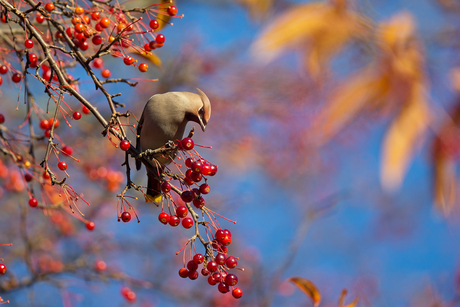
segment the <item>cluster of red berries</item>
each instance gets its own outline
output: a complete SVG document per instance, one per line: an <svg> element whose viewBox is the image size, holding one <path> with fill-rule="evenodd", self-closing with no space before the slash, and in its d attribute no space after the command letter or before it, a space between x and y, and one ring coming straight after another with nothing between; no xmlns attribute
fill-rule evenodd
<svg viewBox="0 0 460 307"><path fill-rule="evenodd" d="M208 278L208 284L212 286L218 285L218 291L224 294L230 292L230 288L232 288L232 295L236 298L241 298L243 294L242 289L234 287L238 284L238 277L232 273L228 273L228 270L236 268L238 262L236 258L227 254L227 245L229 245L231 241L231 233L226 229L218 229L215 235L215 240L212 241L212 246L217 253L216 256L212 255L206 259L202 254L195 254L185 267L179 270L179 276L183 278L187 278L194 280L198 278L198 269L200 264L204 263L201 271L201 275Z"/></svg>
<svg viewBox="0 0 460 307"><path fill-rule="evenodd" d="M137 297L136 293L130 289L131 288L125 286L125 287L122 288L121 291L122 296L129 302L132 303L136 301Z"/></svg>
<svg viewBox="0 0 460 307"><path fill-rule="evenodd" d="M58 128L60 124L59 118L58 120L57 117L55 122L53 117L49 119L42 119L40 122L40 128L45 131L44 132L45 137L49 138L51 134L51 129L53 126L54 123L54 129Z"/></svg>
<svg viewBox="0 0 460 307"><path fill-rule="evenodd" d="M20 82L22 78L22 74L18 72L14 72L11 77L11 79L14 83L18 83ZM5 75L8 71L8 67L5 65L1 65L0 68L0 73L1 75ZM3 82L3 78L4 77L0 76L0 86Z"/></svg>

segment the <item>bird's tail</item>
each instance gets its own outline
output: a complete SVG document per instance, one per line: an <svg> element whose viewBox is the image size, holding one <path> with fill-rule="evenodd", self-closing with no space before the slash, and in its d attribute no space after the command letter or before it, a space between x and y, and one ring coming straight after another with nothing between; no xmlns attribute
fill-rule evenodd
<svg viewBox="0 0 460 307"><path fill-rule="evenodd" d="M161 197L161 182L159 178L159 174L151 173L152 172L147 172L148 179L147 190L145 198L146 202L160 203L162 198ZM162 168L158 171L162 172Z"/></svg>

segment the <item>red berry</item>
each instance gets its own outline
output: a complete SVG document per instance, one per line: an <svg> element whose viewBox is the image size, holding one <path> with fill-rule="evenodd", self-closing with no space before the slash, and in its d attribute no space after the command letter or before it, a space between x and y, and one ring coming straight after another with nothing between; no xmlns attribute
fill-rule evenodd
<svg viewBox="0 0 460 307"><path fill-rule="evenodd" d="M232 292L233 297L237 299L241 298L243 294L242 290L238 288L234 288Z"/></svg>
<svg viewBox="0 0 460 307"><path fill-rule="evenodd" d="M210 176L214 176L217 172L217 166L215 165L210 165L209 177Z"/></svg>
<svg viewBox="0 0 460 307"><path fill-rule="evenodd" d="M124 140L120 142L120 149L124 151L128 151L126 150L130 149L131 145L129 142L130 141Z"/></svg>
<svg viewBox="0 0 460 307"><path fill-rule="evenodd" d="M198 267L198 264L196 263L192 260L190 260L187 264L187 266L188 270L192 271L196 271Z"/></svg>
<svg viewBox="0 0 460 307"><path fill-rule="evenodd" d="M50 128L50 124L48 120L46 119L42 119L44 120L41 120L40 124L40 128L44 130L48 129Z"/></svg>
<svg viewBox="0 0 460 307"><path fill-rule="evenodd" d="M98 11L94 12L91 14L91 19L95 20L96 21L100 19L100 12L96 12Z"/></svg>
<svg viewBox="0 0 460 307"><path fill-rule="evenodd" d="M187 278L189 273L189 270L186 268L181 268L179 271L179 276L183 278Z"/></svg>
<svg viewBox="0 0 460 307"><path fill-rule="evenodd" d="M128 56L123 59L123 60L126 66L127 64L128 66L133 64L135 60L133 57L129 56Z"/></svg>
<svg viewBox="0 0 460 307"><path fill-rule="evenodd" d="M95 45L100 45L102 43L103 39L100 35L95 35L92 39L92 43Z"/></svg>
<svg viewBox="0 0 460 307"><path fill-rule="evenodd" d="M231 232L227 229L223 229L224 234L227 236L231 237L232 236Z"/></svg>
<svg viewBox="0 0 460 307"><path fill-rule="evenodd" d="M194 181L194 182L198 182L202 180L202 174L200 173L193 172L190 177L190 179Z"/></svg>
<svg viewBox="0 0 460 307"><path fill-rule="evenodd" d="M3 124L5 122L5 118L3 114L0 114L0 124Z"/></svg>
<svg viewBox="0 0 460 307"><path fill-rule="evenodd" d="M29 53L29 57L28 57L30 62L33 63L37 62L38 60L38 59L37 55L33 53Z"/></svg>
<svg viewBox="0 0 460 307"><path fill-rule="evenodd" d="M4 275L6 273L7 269L6 265L2 264L0 264L0 274Z"/></svg>
<svg viewBox="0 0 460 307"><path fill-rule="evenodd" d="M43 15L39 14L38 16L37 14L36 21L39 23L44 23L42 22L46 19L45 18Z"/></svg>
<svg viewBox="0 0 460 307"><path fill-rule="evenodd" d="M179 218L183 218L187 216L188 212L188 208L187 210L186 206L179 206L176 210L176 214Z"/></svg>
<svg viewBox="0 0 460 307"><path fill-rule="evenodd" d="M3 79L0 75L0 86L3 82Z"/></svg>
<svg viewBox="0 0 460 307"><path fill-rule="evenodd" d="M208 268L204 268L201 270L201 274L204 276L207 276L211 273L206 269Z"/></svg>
<svg viewBox="0 0 460 307"><path fill-rule="evenodd" d="M90 114L90 110L85 106L82 107L82 112L85 114Z"/></svg>
<svg viewBox="0 0 460 307"><path fill-rule="evenodd" d="M80 112L76 111L73 113L73 117L75 120L79 120L82 116Z"/></svg>
<svg viewBox="0 0 460 307"><path fill-rule="evenodd" d="M170 218L168 213L164 212L162 212L160 213L158 218L160 222L166 225L169 221Z"/></svg>
<svg viewBox="0 0 460 307"><path fill-rule="evenodd" d="M62 149L63 154L70 156L73 154L73 148L69 146L64 146Z"/></svg>
<svg viewBox="0 0 460 307"><path fill-rule="evenodd" d="M137 296L135 292L131 290L128 292L126 292L125 297L126 300L130 302L132 302L136 301Z"/></svg>
<svg viewBox="0 0 460 307"><path fill-rule="evenodd" d="M201 173L203 165L202 165L201 161L194 161L191 166L192 171L196 173Z"/></svg>
<svg viewBox="0 0 460 307"><path fill-rule="evenodd" d="M169 193L171 190L171 185L167 182L163 182L161 186L161 188L162 192L167 193Z"/></svg>
<svg viewBox="0 0 460 307"><path fill-rule="evenodd" d="M195 254L193 258L193 260L196 264L200 264L204 262L204 256L201 254Z"/></svg>
<svg viewBox="0 0 460 307"><path fill-rule="evenodd" d="M77 33L81 33L85 30L86 26L84 24L80 23L76 23L75 26L75 30Z"/></svg>
<svg viewBox="0 0 460 307"><path fill-rule="evenodd" d="M48 3L45 5L45 9L49 12L51 12L55 9L55 5L52 3Z"/></svg>
<svg viewBox="0 0 460 307"><path fill-rule="evenodd" d="M0 65L0 74L6 74L8 70L7 66L6 65L2 65L1 67Z"/></svg>
<svg viewBox="0 0 460 307"><path fill-rule="evenodd" d="M167 10L167 11L170 16L174 16L176 15L178 11L176 7L174 6L169 6Z"/></svg>
<svg viewBox="0 0 460 307"><path fill-rule="evenodd" d="M157 48L157 44L156 41L153 41L149 42L149 47L151 50L155 50Z"/></svg>
<svg viewBox="0 0 460 307"><path fill-rule="evenodd" d="M149 24L152 29L157 29L159 26L159 24L157 20L151 20Z"/></svg>
<svg viewBox="0 0 460 307"><path fill-rule="evenodd" d="M130 221L131 219L131 215L130 213L125 211L125 212L122 213L121 216L122 221L125 222L125 223Z"/></svg>
<svg viewBox="0 0 460 307"><path fill-rule="evenodd" d="M182 220L182 226L187 229L191 228L193 226L193 222L192 218L187 217Z"/></svg>
<svg viewBox="0 0 460 307"><path fill-rule="evenodd" d="M95 223L91 221L90 221L86 223L86 228L90 231L94 230L95 226Z"/></svg>
<svg viewBox="0 0 460 307"><path fill-rule="evenodd" d="M225 232L221 229L220 229L216 231L215 237L217 241L221 242L222 240L225 236Z"/></svg>
<svg viewBox="0 0 460 307"><path fill-rule="evenodd" d="M67 166L66 162L62 161L61 160L58 164L58 168L62 171L65 171L67 168Z"/></svg>
<svg viewBox="0 0 460 307"><path fill-rule="evenodd" d="M79 47L82 51L86 51L89 47L89 43L86 41L82 41L84 42L80 42Z"/></svg>
<svg viewBox="0 0 460 307"><path fill-rule="evenodd" d="M57 118L55 122L54 122L54 118L50 118L49 121L50 129L53 125L53 122L54 124L54 128L58 128L60 124L59 120Z"/></svg>
<svg viewBox="0 0 460 307"><path fill-rule="evenodd" d="M224 293L226 293L230 291L228 284L227 286L224 282L220 282L222 283L219 283L218 288L219 292Z"/></svg>
<svg viewBox="0 0 460 307"><path fill-rule="evenodd" d="M107 78L109 78L111 75L111 73L109 69L103 69L101 75L102 73L102 77Z"/></svg>
<svg viewBox="0 0 460 307"><path fill-rule="evenodd" d="M76 7L75 10L75 14L80 15L82 15L84 13L84 9L81 7Z"/></svg>
<svg viewBox="0 0 460 307"><path fill-rule="evenodd" d="M50 179L50 174L49 176L48 172L44 171L42 177L46 180Z"/></svg>
<svg viewBox="0 0 460 307"><path fill-rule="evenodd" d="M102 19L101 19L99 23L102 28L107 28L109 27L111 22L110 21L108 18L104 18Z"/></svg>
<svg viewBox="0 0 460 307"><path fill-rule="evenodd" d="M189 271L189 272L188 276L190 280L195 280L197 279L199 275L197 271L196 270L194 271Z"/></svg>
<svg viewBox="0 0 460 307"><path fill-rule="evenodd" d="M162 34L158 34L156 37L155 41L159 44L164 44L165 40L165 36Z"/></svg>
<svg viewBox="0 0 460 307"><path fill-rule="evenodd" d="M203 206L204 208L205 202L204 198L200 197L198 198L193 200L193 204L197 209L201 209Z"/></svg>
<svg viewBox="0 0 460 307"><path fill-rule="evenodd" d="M151 49L149 45L149 43L145 43L147 44L144 44L144 50L147 52L151 51Z"/></svg>
<svg viewBox="0 0 460 307"><path fill-rule="evenodd" d="M180 221L180 220L176 215L172 215L171 217L170 215L169 224L174 227L175 227L179 225Z"/></svg>
<svg viewBox="0 0 460 307"><path fill-rule="evenodd" d="M221 240L222 245L227 246L231 244L231 237L229 236L225 236L222 240L222 242Z"/></svg>
<svg viewBox="0 0 460 307"><path fill-rule="evenodd" d="M216 272L218 268L218 265L216 261L212 261L208 262L208 263L206 267L211 273Z"/></svg>
<svg viewBox="0 0 460 307"><path fill-rule="evenodd" d="M190 138L184 138L181 142L181 144L180 144L183 149L188 151L189 150L193 149L194 147L194 143L192 139Z"/></svg>
<svg viewBox="0 0 460 307"><path fill-rule="evenodd" d="M205 183L201 185L199 189L200 191L200 193L204 194L208 194L210 191L210 186L207 184Z"/></svg>
<svg viewBox="0 0 460 307"><path fill-rule="evenodd" d="M106 261L101 260L97 260L94 265L95 270L101 272L106 270L107 266L108 265L104 262Z"/></svg>
<svg viewBox="0 0 460 307"><path fill-rule="evenodd" d="M28 39L24 42L25 48L29 49L33 48L34 44L32 40L30 39Z"/></svg>
<svg viewBox="0 0 460 307"><path fill-rule="evenodd" d="M51 129L47 129L46 131L45 129L44 136L49 138L51 135Z"/></svg>
<svg viewBox="0 0 460 307"><path fill-rule="evenodd" d="M237 265L237 260L236 258L232 256L228 256L226 260L226 266L231 269L235 268Z"/></svg>
<svg viewBox="0 0 460 307"><path fill-rule="evenodd" d="M37 207L38 205L38 200L35 198L31 198L28 203L30 207Z"/></svg>
<svg viewBox="0 0 460 307"><path fill-rule="evenodd" d="M22 79L22 75L19 73L14 73L12 77L12 81L15 83L19 83L21 80Z"/></svg>
<svg viewBox="0 0 460 307"><path fill-rule="evenodd" d="M217 283L217 281L215 281L213 275L210 275L208 278L208 283L212 286L216 285ZM209 270L208 273L209 275Z"/></svg>
<svg viewBox="0 0 460 307"><path fill-rule="evenodd" d="M148 65L145 63L141 63L139 66L139 71L144 72L146 72L148 69Z"/></svg>
<svg viewBox="0 0 460 307"><path fill-rule="evenodd" d="M209 174L211 171L211 166L207 164L204 164L202 168L201 173L205 176L209 175Z"/></svg>
<svg viewBox="0 0 460 307"><path fill-rule="evenodd" d="M193 162L193 159L191 158L187 158L185 162L185 165L189 168L190 168Z"/></svg>
<svg viewBox="0 0 460 307"><path fill-rule="evenodd" d="M181 199L185 202L187 203L192 201L195 198L193 193L190 191L183 191L181 195Z"/></svg>
<svg viewBox="0 0 460 307"><path fill-rule="evenodd" d="M220 253L218 253L215 258L216 263L220 265L224 265L226 260L226 256L224 254Z"/></svg>
<svg viewBox="0 0 460 307"><path fill-rule="evenodd" d="M234 274L228 274L225 278L225 283L229 286L233 287L234 286L238 283L238 279L236 275Z"/></svg>
<svg viewBox="0 0 460 307"><path fill-rule="evenodd" d="M33 176L29 173L25 173L24 178L26 182L29 182L33 180Z"/></svg>

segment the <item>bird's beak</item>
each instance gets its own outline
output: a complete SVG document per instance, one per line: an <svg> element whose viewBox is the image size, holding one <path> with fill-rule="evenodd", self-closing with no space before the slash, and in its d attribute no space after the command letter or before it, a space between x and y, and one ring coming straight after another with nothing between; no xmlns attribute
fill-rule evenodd
<svg viewBox="0 0 460 307"><path fill-rule="evenodd" d="M199 115L198 117L200 126L201 126L203 132L205 132L206 126L203 122L203 121Z"/></svg>

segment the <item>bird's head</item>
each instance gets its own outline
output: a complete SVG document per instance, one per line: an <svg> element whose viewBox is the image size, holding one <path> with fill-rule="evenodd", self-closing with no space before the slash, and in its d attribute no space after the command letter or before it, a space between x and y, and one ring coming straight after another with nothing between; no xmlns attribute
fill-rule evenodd
<svg viewBox="0 0 460 307"><path fill-rule="evenodd" d="M197 122L201 127L204 132L211 115L211 106L210 102L208 98L204 92L197 88L199 94L196 96L200 97L194 101L192 110L189 114L189 120Z"/></svg>

